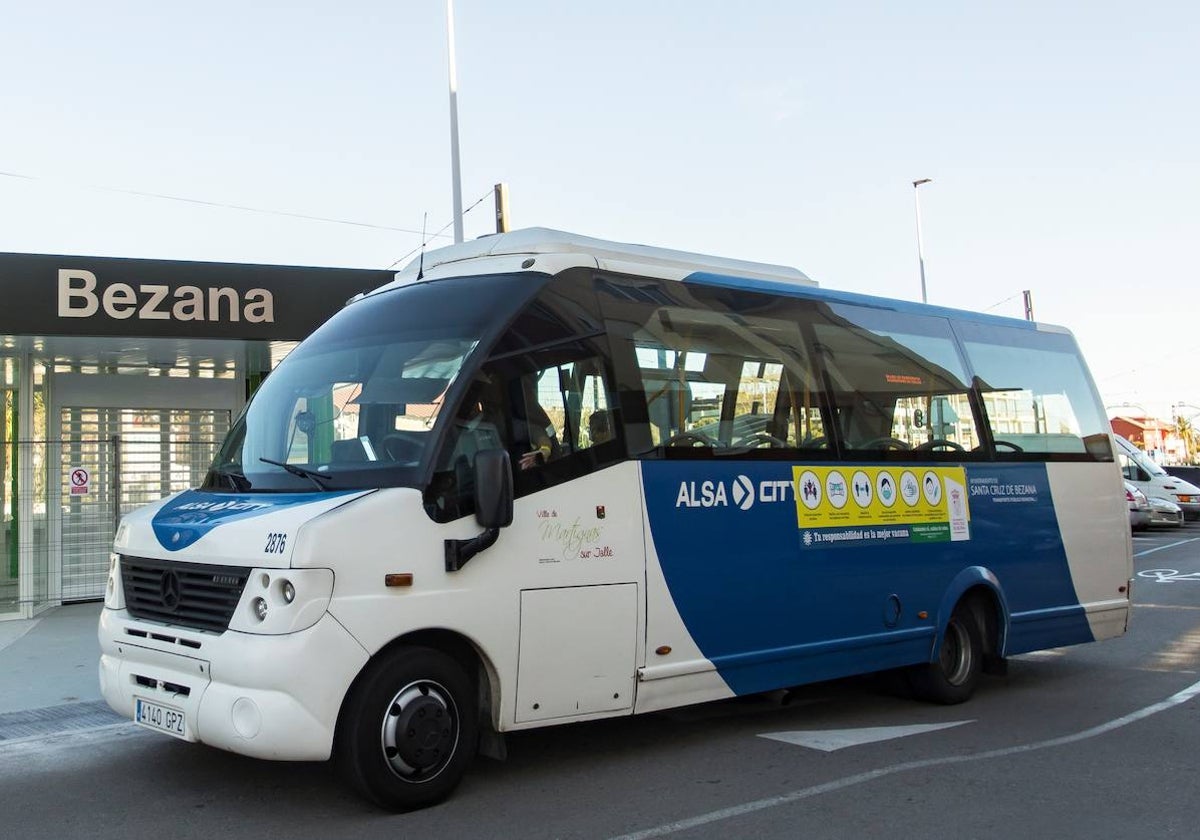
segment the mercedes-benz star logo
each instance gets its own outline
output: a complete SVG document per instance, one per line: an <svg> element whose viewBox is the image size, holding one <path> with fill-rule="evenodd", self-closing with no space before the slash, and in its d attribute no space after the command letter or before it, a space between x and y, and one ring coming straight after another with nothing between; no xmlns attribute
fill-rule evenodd
<svg viewBox="0 0 1200 840"><path fill-rule="evenodd" d="M180 580L176 571L166 571L161 578L160 587L160 596L163 606L167 609L172 611L176 610L180 602Z"/></svg>

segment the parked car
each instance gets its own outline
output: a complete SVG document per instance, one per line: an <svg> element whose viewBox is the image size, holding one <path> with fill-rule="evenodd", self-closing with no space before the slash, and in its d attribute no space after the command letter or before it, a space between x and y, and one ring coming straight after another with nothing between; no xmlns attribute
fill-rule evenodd
<svg viewBox="0 0 1200 840"><path fill-rule="evenodd" d="M1184 519L1183 510L1179 505L1161 498L1149 498L1150 510L1150 524L1156 526L1179 527L1183 525Z"/></svg>
<svg viewBox="0 0 1200 840"><path fill-rule="evenodd" d="M1161 498L1179 505L1187 518L1200 518L1200 488L1185 480L1168 474L1165 470L1127 440L1119 435L1113 435L1118 447L1118 458L1124 477L1144 492L1149 499Z"/></svg>
<svg viewBox="0 0 1200 840"><path fill-rule="evenodd" d="M1149 527L1151 520L1151 510L1149 501L1145 494L1130 482L1125 480L1124 484L1126 497L1129 509L1130 525L1132 530L1141 530Z"/></svg>
<svg viewBox="0 0 1200 840"><path fill-rule="evenodd" d="M1169 475L1200 487L1200 466L1190 465L1184 466L1168 466L1164 468Z"/></svg>

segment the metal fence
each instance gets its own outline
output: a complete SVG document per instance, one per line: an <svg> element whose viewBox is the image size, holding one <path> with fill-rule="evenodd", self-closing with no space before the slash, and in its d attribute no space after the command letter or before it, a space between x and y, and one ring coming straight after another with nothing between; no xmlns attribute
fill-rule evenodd
<svg viewBox="0 0 1200 840"><path fill-rule="evenodd" d="M3 501L3 560L0 572L0 614L38 610L50 603L103 598L112 543L120 517L140 506L176 492L200 485L217 447L221 429L194 439L165 434L118 435L102 438L76 438L48 441L24 441L0 446L5 481L0 496Z"/></svg>

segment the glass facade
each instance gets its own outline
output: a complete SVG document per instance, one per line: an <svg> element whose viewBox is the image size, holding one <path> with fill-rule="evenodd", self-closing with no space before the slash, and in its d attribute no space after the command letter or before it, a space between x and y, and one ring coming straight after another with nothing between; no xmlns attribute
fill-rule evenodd
<svg viewBox="0 0 1200 840"><path fill-rule="evenodd" d="M7 300L21 303L0 308L0 510L4 515L0 552L0 618L29 618L64 601L102 598L114 527L123 512L183 488L199 485L222 436L247 399L286 353L359 294L392 282L394 271L0 252L0 283Z"/></svg>
<svg viewBox="0 0 1200 840"><path fill-rule="evenodd" d="M129 352L119 361L102 359L102 351L74 357L29 339L7 339L10 355L0 356L0 477L0 510L4 511L0 549L0 619L29 618L58 603L103 598L112 541L120 516L139 506L200 483L252 380L262 381L269 369L250 371L255 358L269 365L273 348L265 343L231 342L215 357L190 358L164 352L163 340L138 340L142 362ZM179 405L180 388L204 388L210 394L217 383L227 398L212 405ZM157 355L163 359L153 365L145 361Z"/></svg>

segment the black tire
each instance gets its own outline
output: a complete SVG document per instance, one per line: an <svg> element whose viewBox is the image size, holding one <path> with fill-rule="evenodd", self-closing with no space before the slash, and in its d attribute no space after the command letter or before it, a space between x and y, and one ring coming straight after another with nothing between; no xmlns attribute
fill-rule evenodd
<svg viewBox="0 0 1200 840"><path fill-rule="evenodd" d="M478 731L473 688L461 666L453 659L434 649L417 647L395 649L372 664L355 685L340 718L334 756L341 774L360 794L385 809L407 812L443 801L459 783L476 752Z"/></svg>
<svg viewBox="0 0 1200 840"><path fill-rule="evenodd" d="M952 613L936 657L932 662L914 667L910 672L910 680L914 693L922 699L946 705L959 704L969 699L979 683L983 660L982 636L976 616L972 610L960 605Z"/></svg>

